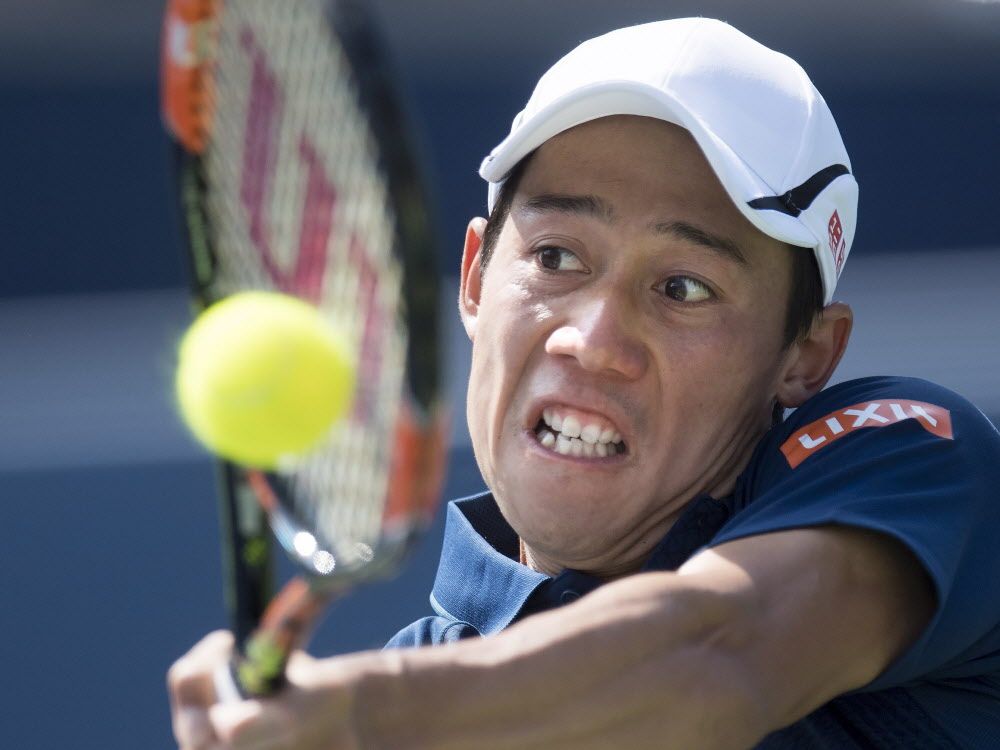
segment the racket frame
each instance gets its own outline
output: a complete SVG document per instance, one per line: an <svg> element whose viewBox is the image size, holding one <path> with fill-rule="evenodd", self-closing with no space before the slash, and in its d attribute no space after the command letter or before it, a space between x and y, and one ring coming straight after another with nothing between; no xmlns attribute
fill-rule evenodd
<svg viewBox="0 0 1000 750"><path fill-rule="evenodd" d="M282 478L222 461L218 464L227 606L237 645L232 666L216 675L217 694L225 699L274 693L285 683L285 667L292 650L303 646L329 602L358 582L378 577L395 570L421 529L413 521L397 523L396 532L372 550L372 563L355 567L316 565L329 546L312 534L282 499ZM400 410L407 412L397 427L396 448L402 450L392 475L413 479L415 487L393 487L388 506L423 513L423 526L429 525L442 480L447 415L437 401L439 363L434 242L425 197L409 142L400 124L404 119L383 54L366 10L354 0L324 0L325 19L349 62L359 107L378 146L378 168L383 174L396 222L394 235L404 268L403 303L411 320L434 321L433 325L408 325L406 391ZM211 85L205 87L194 119L165 105L165 118L174 138L175 162L195 306L198 311L215 301L212 292L218 261L212 246L212 225L204 202L209 189L201 154L211 134ZM167 13L178 10L197 26L203 48L211 47L210 25L222 10L222 0L172 0ZM269 528L301 572L268 604L275 580ZM312 538L312 546L296 547L303 536ZM402 490L417 498L399 500ZM178 84L165 78L163 88Z"/></svg>

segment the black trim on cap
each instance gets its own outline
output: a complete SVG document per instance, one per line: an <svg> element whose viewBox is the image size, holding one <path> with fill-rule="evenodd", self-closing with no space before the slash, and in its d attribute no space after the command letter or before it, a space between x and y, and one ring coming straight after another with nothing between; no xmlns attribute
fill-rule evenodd
<svg viewBox="0 0 1000 750"><path fill-rule="evenodd" d="M835 179L850 172L846 166L841 164L835 164L822 169L800 185L779 196L765 196L748 201L748 205L754 209L773 210L795 217L808 208L817 196Z"/></svg>

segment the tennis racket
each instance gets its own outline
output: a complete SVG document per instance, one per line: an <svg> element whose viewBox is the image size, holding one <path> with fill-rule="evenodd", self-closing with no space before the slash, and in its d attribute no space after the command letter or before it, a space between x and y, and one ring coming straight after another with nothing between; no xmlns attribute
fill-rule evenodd
<svg viewBox="0 0 1000 750"><path fill-rule="evenodd" d="M370 18L359 3L347 0L170 0L165 13L162 54L162 107L176 157L176 183L196 310L233 293L257 288L300 296L320 309L353 346L359 374L349 416L333 428L321 446L295 465L268 474L221 461L220 492L228 607L237 646L232 673L240 695L265 695L281 688L288 655L303 644L329 601L357 583L392 571L434 514L443 467L445 417L438 398L437 292L434 253L428 213L402 117ZM301 571L269 604L273 578L268 529ZM232 691L232 681L221 680L219 691Z"/></svg>

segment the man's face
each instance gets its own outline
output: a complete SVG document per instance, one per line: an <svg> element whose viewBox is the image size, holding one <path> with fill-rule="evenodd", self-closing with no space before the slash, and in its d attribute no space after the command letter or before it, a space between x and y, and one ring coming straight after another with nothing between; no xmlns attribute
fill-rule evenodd
<svg viewBox="0 0 1000 750"><path fill-rule="evenodd" d="M477 263L466 266L462 315L474 344L467 417L478 463L503 512L542 568L571 567L610 576L637 568L666 531L684 504L699 493L728 494L760 434L769 426L775 394L788 359L781 343L789 287L791 250L756 230L734 207L687 131L652 118L608 117L571 129L544 144L529 163L479 289Z"/></svg>

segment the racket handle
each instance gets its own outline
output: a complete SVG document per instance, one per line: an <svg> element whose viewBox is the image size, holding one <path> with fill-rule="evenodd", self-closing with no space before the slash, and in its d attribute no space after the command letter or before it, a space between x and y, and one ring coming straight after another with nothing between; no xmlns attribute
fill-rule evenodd
<svg viewBox="0 0 1000 750"><path fill-rule="evenodd" d="M326 606L335 596L335 590L317 590L304 578L298 577L290 580L267 608L258 627L235 654L231 663L216 676L216 689L220 700L229 695L233 700L271 695L280 690L286 683L285 670L289 659L295 650L302 647Z"/></svg>
<svg viewBox="0 0 1000 750"><path fill-rule="evenodd" d="M266 633L255 633L248 645L250 649L247 656L236 653L228 663L218 667L213 675L213 680L218 702L231 703L254 697L263 697L278 692L286 683L285 670L290 653L273 647Z"/></svg>

